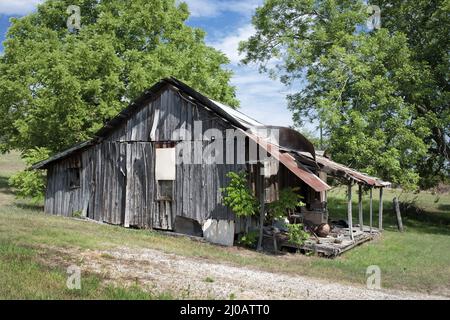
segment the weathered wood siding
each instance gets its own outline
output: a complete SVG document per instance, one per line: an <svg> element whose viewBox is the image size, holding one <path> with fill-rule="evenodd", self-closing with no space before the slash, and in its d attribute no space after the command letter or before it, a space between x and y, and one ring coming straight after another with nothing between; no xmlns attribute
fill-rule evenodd
<svg viewBox="0 0 450 320"><path fill-rule="evenodd" d="M119 143L106 141L95 146L95 154L93 166L93 174L94 198L93 205L88 208L89 216L96 220L118 225L123 223L123 218L125 199L125 182L126 184L125 174L126 170L125 165L125 146ZM84 152L91 152L89 150Z"/></svg>
<svg viewBox="0 0 450 320"><path fill-rule="evenodd" d="M75 212L82 210L82 195L81 188L70 188L69 183L69 176L68 171L72 168L81 168L81 159L79 155L77 155L68 159L57 162L53 166L49 168L47 176L47 185L45 205L45 212L58 215L68 216Z"/></svg>
<svg viewBox="0 0 450 320"><path fill-rule="evenodd" d="M192 137L196 142L205 145L211 142L201 141L201 135L194 131L194 121L202 121L202 135L208 129L215 128L223 132L225 139L225 130L231 127L228 123L203 106L192 103L181 97L175 89L167 87L159 95L143 104L132 116L115 129L101 142L67 159L52 164L48 171L48 184L45 210L49 213L69 216L76 211L84 211L89 218L108 223L147 228L173 229L174 220L176 215L194 219L201 223L209 218L234 220L234 215L229 209L222 205L220 188L225 187L228 182L226 175L229 171L245 170L247 165L178 163L176 167L176 176L173 201L158 201L155 194L156 184L154 177L154 150L156 141L177 141L176 148L178 158L184 156L180 141ZM81 185L79 189L68 190L67 174L66 170L72 161L79 161L81 165ZM186 129L189 136L174 135L176 129ZM150 138L154 121L157 124L153 139ZM194 153L191 149L191 160L194 161ZM226 155L224 146L224 160Z"/></svg>
<svg viewBox="0 0 450 320"><path fill-rule="evenodd" d="M127 176L125 203L125 214L126 226L136 226L145 228L154 226L152 222L154 209L154 202L152 198L154 191L154 185L153 147L151 143L141 142L134 142L132 143L126 143L126 178Z"/></svg>

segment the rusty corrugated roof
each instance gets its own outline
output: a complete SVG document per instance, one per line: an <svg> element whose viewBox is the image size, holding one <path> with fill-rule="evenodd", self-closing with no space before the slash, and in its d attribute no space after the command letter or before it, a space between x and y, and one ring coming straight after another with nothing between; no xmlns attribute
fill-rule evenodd
<svg viewBox="0 0 450 320"><path fill-rule="evenodd" d="M248 137L254 141L269 153L277 160L283 164L284 166L317 192L325 191L331 189L329 185L305 167L288 152L280 152L279 147L271 143L266 140L248 132L243 131Z"/></svg>
<svg viewBox="0 0 450 320"><path fill-rule="evenodd" d="M343 177L354 181L360 183L375 187L388 187L392 183L383 181L379 178L373 177L346 166L333 161L323 156L316 153L316 162L320 166L322 170L330 174ZM299 154L310 158L309 154L304 152L300 152Z"/></svg>

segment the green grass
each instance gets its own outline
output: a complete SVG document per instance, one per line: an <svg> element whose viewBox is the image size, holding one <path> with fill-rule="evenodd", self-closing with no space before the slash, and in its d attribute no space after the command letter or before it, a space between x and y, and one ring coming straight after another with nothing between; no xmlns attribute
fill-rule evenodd
<svg viewBox="0 0 450 320"><path fill-rule="evenodd" d="M150 293L137 286L122 287L103 283L103 279L97 275L87 274L81 274L81 288L77 290L68 289L66 285L67 275L64 270L63 266L52 268L39 263L38 252L34 249L21 246L15 245L10 242L0 241L0 299L109 299L113 299L117 300L124 299L163 299L171 297L163 294L157 295Z"/></svg>
<svg viewBox="0 0 450 320"><path fill-rule="evenodd" d="M402 210L402 220L406 228L409 231L417 233L428 233L450 235L450 194L442 195L434 195L429 192L421 192L418 194L403 192L398 189L384 189L383 196L383 229L393 231L397 229L397 221L393 209L393 198L397 197L400 202L411 203L409 207ZM331 218L338 219L347 219L347 211L346 188L338 187L328 192L328 204ZM373 193L373 224L376 228L378 224L379 191L376 188ZM366 192L363 196L363 216L365 225L369 225L369 196ZM352 208L354 223L358 223L357 188L353 188Z"/></svg>
<svg viewBox="0 0 450 320"><path fill-rule="evenodd" d="M69 230L64 230L64 223L57 227L43 215L41 206L15 200L13 191L8 187L8 180L11 174L24 168L24 164L20 161L18 153L15 152L0 156L0 299L112 299L116 300L127 299L139 300L156 299L172 299L169 294L152 292L136 285L124 286L109 284L99 275L81 273L81 288L77 290L68 290L66 283L68 275L66 271L67 265L61 265L50 267L42 262L42 257L49 253L43 252L38 245L46 244L58 246L74 246L82 239ZM86 248L95 241L86 241L84 248Z"/></svg>
<svg viewBox="0 0 450 320"><path fill-rule="evenodd" d="M208 283L213 283L214 281L214 279L210 277L207 277L203 280Z"/></svg>
<svg viewBox="0 0 450 320"><path fill-rule="evenodd" d="M83 276L82 290L77 292L67 290L65 284L67 277L64 265L49 267L42 264L38 257L52 252L45 252L46 247L85 249L108 249L120 246L157 249L166 252L191 257L255 268L262 270L318 277L335 281L365 285L366 279L365 270L370 265L377 265L382 269L382 287L412 290L430 293L450 295L450 229L448 224L450 195L443 196L435 203L434 196L427 193L419 194L417 202L422 208L419 214L409 214L404 217L406 232L400 233L396 231L391 199L396 191L385 191L385 231L381 239L364 244L333 260L296 254L276 255L264 254L238 247L226 248L206 243L194 242L188 238L168 236L146 230L137 230L98 224L43 214L41 207L15 200L11 190L6 186L0 187L0 291L0 298L65 299L127 299L170 298L170 295L149 293L137 284L132 287L111 286L99 275L95 274ZM332 217L346 217L345 192L341 189L335 189L329 194L329 207ZM0 155L0 177L6 180L13 171L8 163L14 159L6 161ZM357 207L354 203L354 217L357 218ZM104 259L114 259L105 254ZM373 208L379 208L376 201Z"/></svg>

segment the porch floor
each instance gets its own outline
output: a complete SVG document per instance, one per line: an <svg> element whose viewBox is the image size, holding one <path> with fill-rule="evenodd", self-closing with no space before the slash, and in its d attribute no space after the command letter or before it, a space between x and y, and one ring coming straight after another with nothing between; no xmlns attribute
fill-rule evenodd
<svg viewBox="0 0 450 320"><path fill-rule="evenodd" d="M289 243L285 240L282 240L280 244L280 249L283 250L296 249L303 253L313 253L321 256L333 258L367 241L373 240L381 235L381 232L376 228L372 228L372 233L369 226L364 226L362 231L358 225L353 226L353 241L350 237L349 228L339 227L334 227L327 237L312 237L305 242L302 246L298 247Z"/></svg>

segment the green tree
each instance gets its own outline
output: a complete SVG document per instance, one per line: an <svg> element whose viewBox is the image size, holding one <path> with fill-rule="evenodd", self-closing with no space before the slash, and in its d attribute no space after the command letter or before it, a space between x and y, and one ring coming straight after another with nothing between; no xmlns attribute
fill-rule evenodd
<svg viewBox="0 0 450 320"><path fill-rule="evenodd" d="M450 23L450 0L416 1L376 1L381 9L381 29L368 30L366 23L369 16L366 0L268 0L258 9L252 20L257 33L241 45L241 49L245 54L244 63L257 62L263 70L280 77L283 83L293 85L306 78L308 82L302 89L288 97L289 106L293 110L295 123L300 126L305 121L320 119L329 138L330 150L333 158L407 187L429 187L449 177L450 148L449 143L450 128L449 93L449 49L448 34Z"/></svg>
<svg viewBox="0 0 450 320"><path fill-rule="evenodd" d="M215 99L236 107L235 89L229 83L231 72L221 67L229 61L225 55L204 43L204 31L184 24L189 15L187 4L171 0L51 0L39 5L36 12L24 17L12 20L4 45L4 53L0 59L0 152L15 148L24 151L36 147L46 147L52 154L75 143L91 137L102 125L147 88L163 77L173 76L182 80ZM69 5L78 5L81 9L81 29L76 32L69 31L67 25Z"/></svg>

